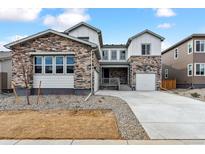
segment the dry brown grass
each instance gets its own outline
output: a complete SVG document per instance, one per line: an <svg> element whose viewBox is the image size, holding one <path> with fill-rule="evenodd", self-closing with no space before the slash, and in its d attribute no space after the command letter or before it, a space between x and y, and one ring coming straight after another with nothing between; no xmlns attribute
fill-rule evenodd
<svg viewBox="0 0 205 154"><path fill-rule="evenodd" d="M26 110L20 111L0 111L0 139L120 139L120 135L118 129L115 116L113 112L109 110L59 110L38 111Z"/></svg>

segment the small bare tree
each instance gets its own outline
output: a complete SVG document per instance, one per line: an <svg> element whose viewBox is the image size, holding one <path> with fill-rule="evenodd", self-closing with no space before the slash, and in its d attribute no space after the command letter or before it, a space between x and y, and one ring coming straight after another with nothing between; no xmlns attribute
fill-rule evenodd
<svg viewBox="0 0 205 154"><path fill-rule="evenodd" d="M25 86L26 94L27 104L30 105L30 99L29 98L30 94L29 90L30 92L30 78L31 74L29 74L29 70L27 66L26 68L26 64L24 60L22 60L22 64L21 62L22 66L23 79Z"/></svg>

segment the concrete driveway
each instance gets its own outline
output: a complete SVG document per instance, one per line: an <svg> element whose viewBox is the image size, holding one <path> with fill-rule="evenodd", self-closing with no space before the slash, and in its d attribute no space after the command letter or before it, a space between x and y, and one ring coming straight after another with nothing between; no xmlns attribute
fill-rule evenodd
<svg viewBox="0 0 205 154"><path fill-rule="evenodd" d="M98 91L95 95L106 95L119 97L127 102L138 119L152 140L153 139L205 139L205 102L200 101L185 97L158 91L152 92L147 92L125 91Z"/></svg>

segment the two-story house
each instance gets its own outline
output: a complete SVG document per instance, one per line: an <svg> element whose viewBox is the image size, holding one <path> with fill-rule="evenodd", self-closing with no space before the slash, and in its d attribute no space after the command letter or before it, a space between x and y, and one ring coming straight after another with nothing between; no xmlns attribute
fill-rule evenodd
<svg viewBox="0 0 205 154"><path fill-rule="evenodd" d="M86 23L82 22L62 32L55 31L50 29L11 43L4 46L12 50L12 80L16 85L18 87L24 87L22 65L27 71L27 75L32 88L31 87L31 92L35 94L40 82L41 82L42 93L57 93L61 94L76 93L85 94L96 91L100 88L115 88L119 89L122 86L127 86L127 89L144 90L157 90L159 87L161 72L161 42L165 39L159 35L148 30L146 30L128 39L127 44L103 44L102 31Z"/></svg>
<svg viewBox="0 0 205 154"><path fill-rule="evenodd" d="M163 67L162 74L162 78L165 79L176 79L177 87L180 88L200 88L205 87L205 34L192 34L192 35L180 41L162 52L162 69Z"/></svg>

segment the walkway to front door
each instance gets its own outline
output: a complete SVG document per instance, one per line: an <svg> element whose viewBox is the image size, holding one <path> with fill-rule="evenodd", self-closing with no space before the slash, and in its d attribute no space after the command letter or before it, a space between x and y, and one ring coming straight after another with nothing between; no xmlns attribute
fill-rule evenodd
<svg viewBox="0 0 205 154"><path fill-rule="evenodd" d="M189 98L185 97L158 91L148 92L124 91L98 91L95 95L107 95L119 97L127 102L134 113L148 134L151 139L205 139L205 102L203 102Z"/></svg>

